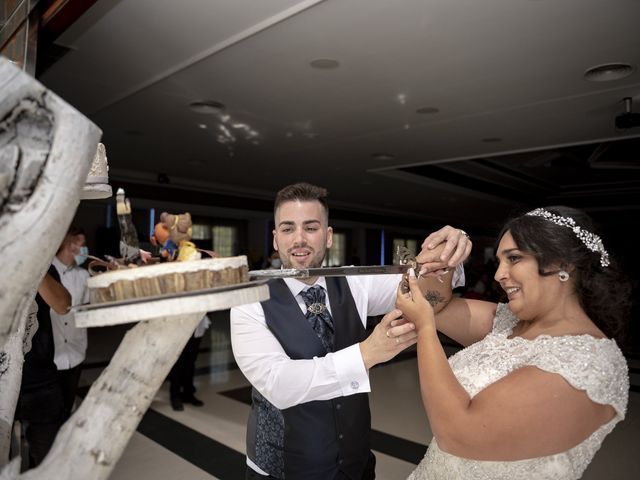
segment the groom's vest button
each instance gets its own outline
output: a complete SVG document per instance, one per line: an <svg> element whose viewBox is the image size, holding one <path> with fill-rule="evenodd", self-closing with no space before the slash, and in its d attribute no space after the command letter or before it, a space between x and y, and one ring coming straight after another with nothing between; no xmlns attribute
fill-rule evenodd
<svg viewBox="0 0 640 480"><path fill-rule="evenodd" d="M336 409L341 409L341 403L337 403L335 406Z"/></svg>

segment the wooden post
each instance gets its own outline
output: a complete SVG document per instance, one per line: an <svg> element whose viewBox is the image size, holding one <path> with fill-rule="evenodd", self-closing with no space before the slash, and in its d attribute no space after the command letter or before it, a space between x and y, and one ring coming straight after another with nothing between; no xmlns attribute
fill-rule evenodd
<svg viewBox="0 0 640 480"><path fill-rule="evenodd" d="M53 478L87 480L107 479L158 390L195 328L206 312L198 312L189 314L140 322L126 334L108 366L94 383L79 408L65 424L57 435L54 445L45 459L37 468L26 472L17 478L22 480L33 479L49 480Z"/></svg>
<svg viewBox="0 0 640 480"><path fill-rule="evenodd" d="M149 312L155 311L155 319L141 321L126 334L108 366L94 383L80 406L59 432L52 448L43 462L36 468L19 475L11 464L0 475L0 480L48 480L61 477L67 480L98 480L107 479L148 407L195 328L206 312L225 309L242 304L262 301L269 298L268 287L264 281L254 284L241 284L236 289L230 288L213 289L200 294L189 293L183 297L183 314L169 316L162 316L166 309L165 300L159 299L148 301L137 299L130 302L129 307L112 307L107 304L98 305L82 313L83 323L91 327L93 316L95 324L104 325L104 318L99 312L104 309L113 312L130 322L149 317ZM172 294L167 296L172 301L180 296ZM142 309L130 308L136 304L141 305ZM120 322L116 318L112 324Z"/></svg>
<svg viewBox="0 0 640 480"><path fill-rule="evenodd" d="M21 334L38 285L46 271L72 220L80 200L80 193L95 154L101 132L93 123L4 58L0 56L0 255L3 272L0 279L0 398L0 468L5 464L8 438L6 431L12 424L22 371L23 357ZM10 337L11 345L5 345Z"/></svg>
<svg viewBox="0 0 640 480"><path fill-rule="evenodd" d="M0 347L11 333L16 331L33 298L31 294L45 273L73 218L80 200L80 194L96 151L101 132L93 123L4 58L0 57L0 178L0 257L3 261L3 274L0 278Z"/></svg>
<svg viewBox="0 0 640 480"><path fill-rule="evenodd" d="M34 300L33 308L20 324L16 332L12 333L6 341L4 346L0 353L0 469L9 460L9 449L13 423L20 385L24 355L31 349L31 339L37 328L37 321L36 317L37 305Z"/></svg>

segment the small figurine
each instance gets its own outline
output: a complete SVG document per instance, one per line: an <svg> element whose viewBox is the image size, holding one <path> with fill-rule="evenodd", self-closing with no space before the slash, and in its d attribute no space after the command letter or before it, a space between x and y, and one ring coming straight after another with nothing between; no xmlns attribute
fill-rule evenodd
<svg viewBox="0 0 640 480"><path fill-rule="evenodd" d="M147 263L151 258L150 252L140 249L137 233L131 217L131 207L129 199L125 198L125 193L123 189L119 188L116 195L116 210L121 233L119 246L122 262L126 265Z"/></svg>
<svg viewBox="0 0 640 480"><path fill-rule="evenodd" d="M165 261L172 261L176 258L178 247L170 238L168 227L164 223L160 222L155 225L153 234L150 239L152 245L159 248L160 257Z"/></svg>
<svg viewBox="0 0 640 480"><path fill-rule="evenodd" d="M166 226L169 232L169 237L175 244L179 246L181 241L185 240L190 242L192 234L192 221L190 213L187 212L182 214L176 215L166 212L162 212L160 216L160 222Z"/></svg>
<svg viewBox="0 0 640 480"><path fill-rule="evenodd" d="M186 212L178 215L171 214L167 212L163 212L160 216L160 222L155 225L154 229L154 233L151 238L151 243L155 246L160 247L160 255L164 261L171 261L175 260L180 261L196 260L201 258L201 253L194 243L191 242L192 228L192 222L190 213Z"/></svg>
<svg viewBox="0 0 640 480"><path fill-rule="evenodd" d="M119 188L116 195L116 210L121 234L120 237L120 255L126 261L134 258L139 255L139 243L136 230L131 217L131 207L129 199L125 198L125 193L123 189Z"/></svg>

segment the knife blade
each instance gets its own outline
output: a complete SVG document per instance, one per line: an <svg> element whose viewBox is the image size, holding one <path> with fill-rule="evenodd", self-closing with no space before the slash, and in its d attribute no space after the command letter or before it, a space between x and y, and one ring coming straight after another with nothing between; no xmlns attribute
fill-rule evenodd
<svg viewBox="0 0 640 480"><path fill-rule="evenodd" d="M248 272L250 277L265 278L306 278L320 276L328 277L333 276L366 275L391 274L405 274L412 266L408 264L403 265L388 265L354 266L327 267L300 269L278 269L252 270Z"/></svg>

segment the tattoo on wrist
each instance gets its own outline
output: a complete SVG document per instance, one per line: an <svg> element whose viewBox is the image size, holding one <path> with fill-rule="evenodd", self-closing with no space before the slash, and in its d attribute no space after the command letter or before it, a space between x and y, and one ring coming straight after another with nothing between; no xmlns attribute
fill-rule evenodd
<svg viewBox="0 0 640 480"><path fill-rule="evenodd" d="M425 299L430 303L432 307L434 307L440 303L446 302L445 301L445 299L440 292L428 290L424 295Z"/></svg>

